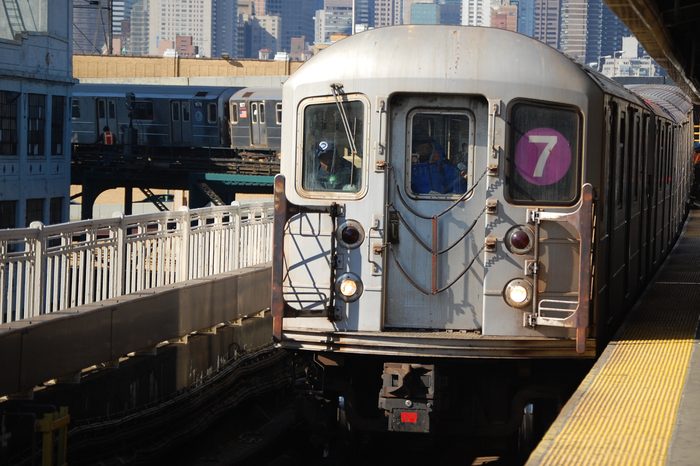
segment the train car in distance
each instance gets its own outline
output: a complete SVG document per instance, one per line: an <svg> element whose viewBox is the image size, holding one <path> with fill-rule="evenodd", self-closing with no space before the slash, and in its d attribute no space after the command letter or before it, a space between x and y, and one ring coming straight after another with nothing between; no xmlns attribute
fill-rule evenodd
<svg viewBox="0 0 700 466"><path fill-rule="evenodd" d="M129 144L129 134L134 134L135 144L156 151L160 149L178 147L230 147L230 138L228 130L229 112L228 99L241 88L232 87L112 84L77 84L73 90L71 113L73 130L72 141L73 145L105 144L103 134L107 131L111 136L107 141L109 145Z"/></svg>
<svg viewBox="0 0 700 466"><path fill-rule="evenodd" d="M672 246L685 220L691 179L692 104L672 88L630 90L578 64L551 47L526 36L496 28L414 25L373 29L348 37L310 59L284 84L281 174L276 177L272 312L274 336L279 345L310 360L309 384L331 419L337 411L352 430L461 434L510 438L530 432L540 415L552 419L566 395L567 369L595 359Z"/></svg>
<svg viewBox="0 0 700 466"><path fill-rule="evenodd" d="M236 148L242 156L266 155L279 152L280 148L282 117L282 92L281 88L243 88L230 97L230 123L231 147Z"/></svg>

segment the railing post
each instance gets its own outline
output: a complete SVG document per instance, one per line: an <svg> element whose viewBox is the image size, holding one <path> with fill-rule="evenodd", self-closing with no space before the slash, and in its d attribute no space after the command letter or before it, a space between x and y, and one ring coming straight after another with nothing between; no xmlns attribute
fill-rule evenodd
<svg viewBox="0 0 700 466"><path fill-rule="evenodd" d="M240 251L241 227L241 210L239 201L234 201L231 203L232 209L232 213L234 213L234 231L232 249L233 256L232 271L241 268Z"/></svg>
<svg viewBox="0 0 700 466"><path fill-rule="evenodd" d="M189 250L191 222L189 212L189 208L185 206L179 208L179 213L178 222L180 223L181 237L180 256L178 259L178 275L176 281L179 282L184 281L189 279L189 260L190 254Z"/></svg>
<svg viewBox="0 0 700 466"><path fill-rule="evenodd" d="M127 258L126 257L126 223L124 220L124 214L121 212L115 212L112 218L119 218L120 220L117 230L116 253L116 267L117 273L113 274L116 277L113 284L114 288L110 296L112 297L121 296L126 293L126 273L125 266Z"/></svg>
<svg viewBox="0 0 700 466"><path fill-rule="evenodd" d="M45 287L44 278L45 274L44 265L44 226L42 222L38 221L32 221L29 228L37 229L37 233L35 238L33 247L34 255L32 293L29 300L30 308L25 310L25 318L35 317L44 313L44 294Z"/></svg>

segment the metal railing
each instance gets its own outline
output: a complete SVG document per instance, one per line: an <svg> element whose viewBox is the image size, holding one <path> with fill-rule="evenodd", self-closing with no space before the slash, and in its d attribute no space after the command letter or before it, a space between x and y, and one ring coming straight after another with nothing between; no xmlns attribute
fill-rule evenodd
<svg viewBox="0 0 700 466"><path fill-rule="evenodd" d="M271 261L273 202L252 202L196 209L117 217L109 219L88 220L45 226L40 222L33 222L29 228L0 230L0 324L24 319L147 289L225 272Z"/></svg>

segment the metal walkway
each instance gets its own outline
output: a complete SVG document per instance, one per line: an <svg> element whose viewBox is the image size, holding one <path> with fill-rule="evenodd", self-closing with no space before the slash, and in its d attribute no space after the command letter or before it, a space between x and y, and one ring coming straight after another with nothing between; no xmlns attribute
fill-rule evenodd
<svg viewBox="0 0 700 466"><path fill-rule="evenodd" d="M697 441L697 433L700 422L700 355L698 351L698 322L700 315L700 209L691 211L682 236L641 299L632 310L626 321L562 411L528 461L528 465L597 464L697 465L700 446Z"/></svg>

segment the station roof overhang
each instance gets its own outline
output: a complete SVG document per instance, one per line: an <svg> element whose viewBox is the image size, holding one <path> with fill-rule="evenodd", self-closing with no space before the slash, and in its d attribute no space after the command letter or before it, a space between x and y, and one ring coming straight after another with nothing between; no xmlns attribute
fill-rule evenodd
<svg viewBox="0 0 700 466"><path fill-rule="evenodd" d="M635 35L641 44L653 59L662 67L666 69L669 75L691 98L696 105L700 104L700 2L684 0L605 0L608 6Z"/></svg>

